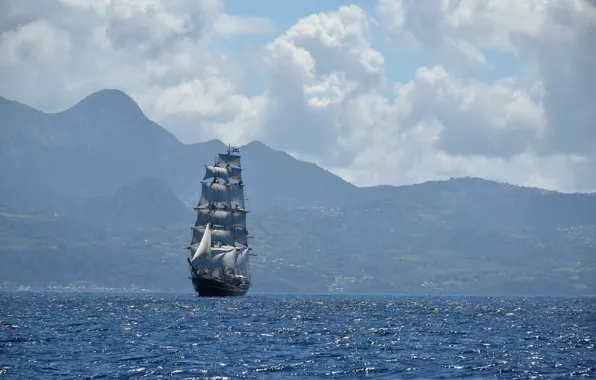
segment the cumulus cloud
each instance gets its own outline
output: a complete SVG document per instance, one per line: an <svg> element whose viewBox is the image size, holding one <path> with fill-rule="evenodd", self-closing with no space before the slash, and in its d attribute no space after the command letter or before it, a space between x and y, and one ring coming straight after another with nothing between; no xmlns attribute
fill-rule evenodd
<svg viewBox="0 0 596 380"><path fill-rule="evenodd" d="M525 89L513 78L504 79L491 84L470 80L465 81L448 74L441 66L430 69L425 67L418 69L412 82L396 87L397 101L405 108L399 115L404 125L415 125L423 121L431 122L436 121L443 127L436 141L436 147L449 154L481 155L507 158L524 152L539 140L545 127L545 119L540 102L542 92L533 88Z"/></svg>
<svg viewBox="0 0 596 380"><path fill-rule="evenodd" d="M590 106L596 98L596 75L590 75L596 65L596 38L596 5L586 0L471 1L467 0L435 2L425 2L402 0L380 0L379 5L380 13L390 34L400 44L412 40L419 41L423 48L449 50L466 55L466 53L452 46L472 46L481 54L483 49L494 49L512 53L527 63L537 67L537 80L545 87L544 109L548 116L548 126L544 148L563 153L573 153L578 149L585 153L591 148L585 144L595 141L596 129L593 122L596 118L596 107ZM434 27L425 27L431 19ZM486 61L483 55L478 61Z"/></svg>
<svg viewBox="0 0 596 380"><path fill-rule="evenodd" d="M124 1L56 0L52 1L10 0L0 3L0 94L46 110L65 108L94 90L109 87L119 87L131 95L152 118L161 123L186 143L219 138L239 145L256 138L301 158L311 160L361 185L396 184L467 175L568 191L596 191L596 86L595 5L585 0L548 0L507 1L445 0L441 1L379 0L374 15L355 5L306 16L256 51L259 65L213 47L214 41L233 41L237 35L274 33L276 24L257 15L234 15L225 13L224 4L217 0L148 0ZM375 45L382 33L389 37L397 54L430 53L433 60L411 72L403 83L389 83L387 72L395 69L387 65L383 53ZM489 81L473 76L473 69L496 65L491 54L496 51L514 58L524 70ZM264 92L253 96L243 95L244 81L255 72L264 73Z"/></svg>
<svg viewBox="0 0 596 380"><path fill-rule="evenodd" d="M287 31L265 47L265 63L268 75L268 107L263 121L262 138L271 141L283 149L323 159L330 163L340 158L337 140L346 133L346 125L343 121L349 99L365 95L384 81L384 57L371 47L369 36L369 17L360 7L346 5L335 12L317 14L301 19Z"/></svg>
<svg viewBox="0 0 596 380"><path fill-rule="evenodd" d="M491 155L491 148L481 141L501 148L501 155L537 155L536 162L548 163L563 157L569 172L576 173L571 182L584 189L594 189L596 185L596 106L596 76L592 73L596 65L596 8L593 3L584 0L466 1L423 2L403 0L379 0L378 9L383 25L398 47L413 44L419 48L453 57L459 56L469 63L482 64L487 61L484 52L491 49L515 55L524 64L534 69L528 78L504 78L501 84L484 85L469 87L466 96L471 96L483 86L484 106L475 103L474 110L480 118L470 119L460 112L455 112L462 103L463 98L452 104L451 127L447 126L442 139L444 152L453 153ZM569 181L568 175L553 170L552 176L562 178L555 187L560 188ZM434 104L427 104L431 114L442 109ZM502 124L501 130L493 128ZM473 49L461 49L462 45ZM511 168L520 168L512 163Z"/></svg>
<svg viewBox="0 0 596 380"><path fill-rule="evenodd" d="M273 21L269 19L260 17L249 16L233 15L222 13L216 20L213 26L213 32L218 35L229 37L240 35L265 34L272 33L275 29L275 25Z"/></svg>
<svg viewBox="0 0 596 380"><path fill-rule="evenodd" d="M223 12L223 3L218 0L159 0L109 1L61 0L42 2L30 0L9 0L1 3L5 11L0 14L0 80L3 96L17 100L47 111L56 111L69 107L88 94L104 88L119 88L131 95L154 120L166 123L172 118L182 122L172 127L183 140L215 138L213 131L217 122L227 123L243 115L252 100L239 93L240 83L235 64L226 53L216 53L210 50L210 43L221 34L228 36L238 33L266 33L272 25L271 21L248 16L232 16Z"/></svg>
<svg viewBox="0 0 596 380"><path fill-rule="evenodd" d="M415 71L411 81L393 85L393 96L387 96L384 57L371 46L369 17L358 7L342 7L339 11L315 15L303 19L266 47L265 59L270 71L269 86L270 107L266 108L262 138L305 158L317 160L341 175L360 184L405 183L452 176L469 175L565 190L596 188L593 152L582 148L596 146L593 108L595 87L585 76L595 57L588 35L594 35L593 7L581 1L536 2L464 1L424 2L403 0L380 0L379 13L382 24L396 43L396 50L404 45L434 52L445 59L447 67L461 66L457 74L449 73L444 66L422 67ZM517 56L525 65L537 67L528 77L504 77L488 83L463 75L469 66L487 64L485 52L490 50L502 51ZM565 89L581 89L576 95ZM577 111L573 116L567 115L570 108ZM567 123L576 120L570 128Z"/></svg>

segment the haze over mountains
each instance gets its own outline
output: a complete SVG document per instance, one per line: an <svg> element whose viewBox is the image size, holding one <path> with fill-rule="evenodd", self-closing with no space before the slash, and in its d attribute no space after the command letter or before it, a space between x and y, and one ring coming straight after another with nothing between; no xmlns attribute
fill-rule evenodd
<svg viewBox="0 0 596 380"><path fill-rule="evenodd" d="M248 208L248 229L255 238L250 242L259 256L252 261L254 291L315 292L451 293L480 294L596 294L596 196L592 194L565 194L471 178L455 179L401 187L383 186L360 189L312 163L302 162L257 141L241 147ZM216 140L187 146L145 116L135 102L120 90L104 90L88 96L70 109L56 114L46 114L19 103L0 98L0 233L0 285L4 287L30 286L35 287L62 286L136 288L190 292L184 246L188 243L205 164L212 162L217 153L225 150L225 144Z"/></svg>

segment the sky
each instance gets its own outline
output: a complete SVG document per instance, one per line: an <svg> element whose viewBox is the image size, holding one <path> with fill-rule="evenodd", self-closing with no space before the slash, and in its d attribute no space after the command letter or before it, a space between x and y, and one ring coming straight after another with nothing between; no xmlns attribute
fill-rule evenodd
<svg viewBox="0 0 596 380"><path fill-rule="evenodd" d="M149 116L186 144L216 139L239 145L258 140L301 159L313 162L360 186L383 184L400 185L447 178L470 176L567 192L596 192L596 2L592 0L378 0L362 1L316 0L294 1L254 0L5 0L0 2L0 95L50 113L67 109L89 94L105 88L119 88L131 96Z"/></svg>

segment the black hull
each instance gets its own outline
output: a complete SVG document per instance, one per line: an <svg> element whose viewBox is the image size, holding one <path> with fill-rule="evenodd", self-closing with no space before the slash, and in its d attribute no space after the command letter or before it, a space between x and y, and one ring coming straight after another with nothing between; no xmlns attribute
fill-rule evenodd
<svg viewBox="0 0 596 380"><path fill-rule="evenodd" d="M250 285L244 284L237 285L217 278L195 276L191 278L194 289L198 296L203 297L235 297L244 296L249 289Z"/></svg>

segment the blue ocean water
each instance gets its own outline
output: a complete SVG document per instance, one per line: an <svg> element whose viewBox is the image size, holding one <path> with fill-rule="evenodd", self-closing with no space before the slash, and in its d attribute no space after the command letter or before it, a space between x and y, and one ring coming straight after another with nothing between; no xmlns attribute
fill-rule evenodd
<svg viewBox="0 0 596 380"><path fill-rule="evenodd" d="M131 378L224 379L341 378L416 378L437 379L460 378L554 379L596 376L596 298L526 298L345 295L279 295L250 293L244 298L214 299L198 298L189 294L39 292L1 292L0 297L0 378L37 379L66 378L70 379Z"/></svg>

